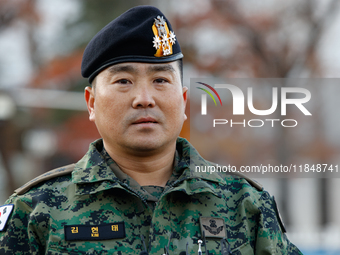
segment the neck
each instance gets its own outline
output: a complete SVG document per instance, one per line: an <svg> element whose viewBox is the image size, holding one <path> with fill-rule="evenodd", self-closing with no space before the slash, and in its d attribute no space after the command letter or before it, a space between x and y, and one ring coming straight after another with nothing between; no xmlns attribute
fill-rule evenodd
<svg viewBox="0 0 340 255"><path fill-rule="evenodd" d="M176 142L175 144L169 148L158 153L147 156L135 155L127 154L120 151L116 151L112 150L109 146L107 147L104 145L108 153L111 157L117 164L123 172L130 176L142 186L146 186L151 185L156 186L160 186L164 187L171 176L172 175L174 158L175 154L176 146Z"/></svg>

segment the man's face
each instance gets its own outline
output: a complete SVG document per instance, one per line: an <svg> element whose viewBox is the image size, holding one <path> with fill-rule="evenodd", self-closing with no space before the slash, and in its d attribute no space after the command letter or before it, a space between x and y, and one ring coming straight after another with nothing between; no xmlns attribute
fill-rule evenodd
<svg viewBox="0 0 340 255"><path fill-rule="evenodd" d="M123 63L111 66L98 74L94 82L95 84L93 88L89 87L85 88L85 97L90 115L90 120L95 122L96 126L104 141L105 146L117 151L124 151L129 153L140 154L155 152L175 145L175 141L181 130L184 121L186 117L184 112L187 98L187 88L181 86L180 70L176 62L158 64L140 63Z"/></svg>

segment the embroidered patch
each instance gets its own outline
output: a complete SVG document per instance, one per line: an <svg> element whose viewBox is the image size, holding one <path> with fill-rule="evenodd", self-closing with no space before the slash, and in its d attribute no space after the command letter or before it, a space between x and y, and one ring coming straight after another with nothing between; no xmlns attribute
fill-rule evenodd
<svg viewBox="0 0 340 255"><path fill-rule="evenodd" d="M203 237L203 231L205 231L205 237L224 238L226 237L225 223L223 218L207 217L200 217L200 223L201 233Z"/></svg>
<svg viewBox="0 0 340 255"><path fill-rule="evenodd" d="M123 238L125 237L125 229L124 222L117 222L117 223L97 225L68 225L64 226L65 240L68 241L80 240L84 241L99 240L103 240Z"/></svg>
<svg viewBox="0 0 340 255"><path fill-rule="evenodd" d="M14 207L14 205L13 204L9 204L0 207L0 232L4 230L5 227L11 213Z"/></svg>

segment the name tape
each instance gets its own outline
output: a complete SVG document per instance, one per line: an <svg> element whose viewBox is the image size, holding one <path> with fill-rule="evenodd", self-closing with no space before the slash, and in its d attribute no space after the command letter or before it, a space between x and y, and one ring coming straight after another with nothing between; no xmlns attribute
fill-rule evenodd
<svg viewBox="0 0 340 255"><path fill-rule="evenodd" d="M81 240L85 241L96 240L103 240L123 238L125 237L125 229L124 222L118 222L116 223L96 225L64 225L65 240L68 241Z"/></svg>

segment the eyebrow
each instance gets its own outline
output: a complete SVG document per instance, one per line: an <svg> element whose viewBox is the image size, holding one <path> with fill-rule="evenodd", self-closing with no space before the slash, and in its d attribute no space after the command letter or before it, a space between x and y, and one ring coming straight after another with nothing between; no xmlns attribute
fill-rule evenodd
<svg viewBox="0 0 340 255"><path fill-rule="evenodd" d="M133 66L129 65L114 65L110 67L109 68L108 70L112 75L122 72L137 73L136 67L135 69Z"/></svg>
<svg viewBox="0 0 340 255"><path fill-rule="evenodd" d="M147 73L151 73L165 71L170 71L174 73L175 73L175 70L172 65L168 64L164 64L166 65L158 65L150 66L147 71Z"/></svg>
<svg viewBox="0 0 340 255"><path fill-rule="evenodd" d="M108 71L113 75L122 72L126 72L136 74L134 73L138 73L138 69L134 67L131 65L114 65L110 67L109 66ZM176 72L173 66L169 64L165 64L163 65L152 65L148 67L147 72L148 74L157 72L166 71L170 71L173 73L175 73Z"/></svg>

